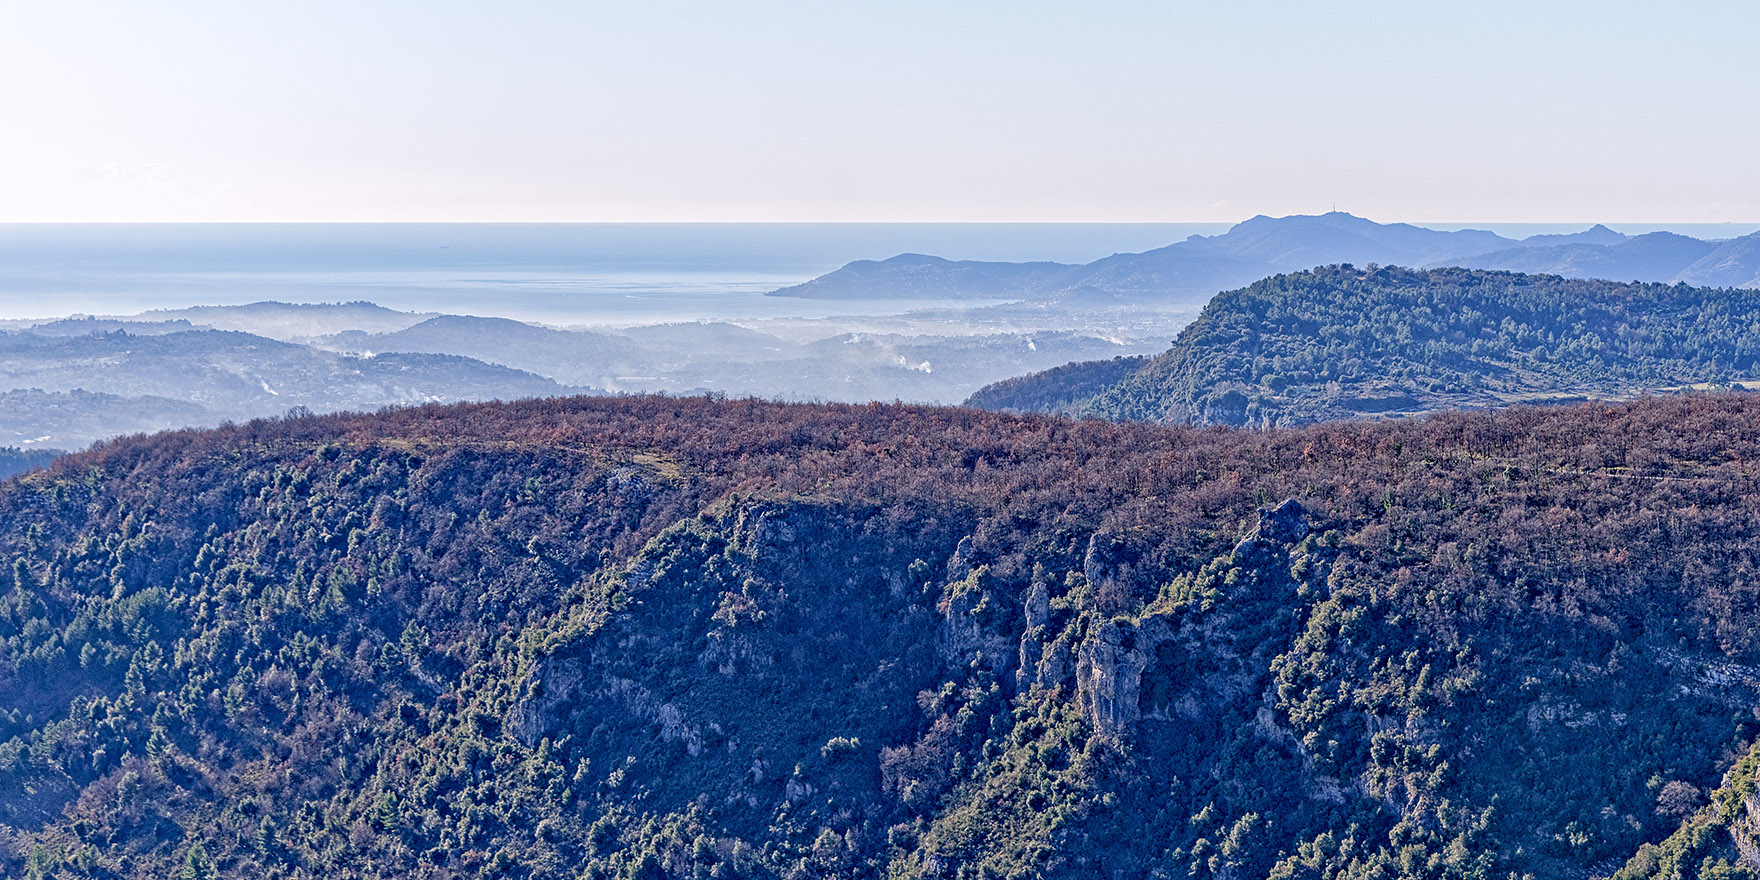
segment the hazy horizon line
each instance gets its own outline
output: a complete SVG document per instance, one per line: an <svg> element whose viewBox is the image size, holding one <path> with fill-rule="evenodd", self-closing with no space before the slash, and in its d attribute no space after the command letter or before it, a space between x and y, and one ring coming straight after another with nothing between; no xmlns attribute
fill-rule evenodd
<svg viewBox="0 0 1760 880"><path fill-rule="evenodd" d="M1260 213L1236 220L1200 219L955 219L733 219L719 218L623 219L488 219L458 218L417 220L391 219L74 220L0 220L0 226L101 226L302 225L770 225L1209 225L1216 226L1233 225L1259 217L1278 219L1339 213L1385 225L1449 226L1458 227L1474 224L1501 225L1627 225L1760 226L1760 218L1741 220L1590 218L1548 219L1386 219L1344 211L1272 215Z"/></svg>

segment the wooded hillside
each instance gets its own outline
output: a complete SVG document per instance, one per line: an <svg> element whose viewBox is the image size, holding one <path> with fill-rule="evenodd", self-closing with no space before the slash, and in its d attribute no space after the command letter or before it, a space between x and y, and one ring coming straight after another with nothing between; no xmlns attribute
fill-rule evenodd
<svg viewBox="0 0 1760 880"><path fill-rule="evenodd" d="M1054 412L1173 423L1267 426L1303 424L1327 419L1377 417L1457 408L1624 397L1691 386L1724 387L1760 379L1760 290L1611 282L1466 269L1356 268L1346 265L1270 277L1241 289L1218 294L1167 351L1121 379L1098 365L1076 364L990 386L974 395L968 403L988 408Z"/></svg>
<svg viewBox="0 0 1760 880"><path fill-rule="evenodd" d="M1748 748L1760 733L1760 398L1722 394L1255 432L1092 422L901 406L799 406L697 398L559 399L288 419L119 440L0 485L0 875L22 877L1212 877L1216 878L1585 877L1594 875L1751 876Z"/></svg>

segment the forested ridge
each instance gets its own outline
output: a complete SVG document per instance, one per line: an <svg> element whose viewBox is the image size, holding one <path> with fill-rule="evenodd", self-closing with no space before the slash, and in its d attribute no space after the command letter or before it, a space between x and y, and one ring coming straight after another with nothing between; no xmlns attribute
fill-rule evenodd
<svg viewBox="0 0 1760 880"><path fill-rule="evenodd" d="M17 447L0 447L0 479L45 466L58 455L62 454L61 450L45 449L25 449Z"/></svg>
<svg viewBox="0 0 1760 880"><path fill-rule="evenodd" d="M1169 427L905 406L809 406L696 398L556 399L291 418L117 440L0 484L0 875L22 877L886 877L1369 878L1754 877L1754 743L1760 731L1760 397L1702 394L1262 431Z"/></svg>
<svg viewBox="0 0 1760 880"><path fill-rule="evenodd" d="M989 409L1051 412L1176 423L1269 426L1515 403L1629 397L1688 386L1725 386L1760 379L1760 291L1646 283L1625 283L1453 268L1422 270L1341 265L1273 276L1215 297L1164 353L1122 377L1100 363L1074 364L988 386L968 401Z"/></svg>

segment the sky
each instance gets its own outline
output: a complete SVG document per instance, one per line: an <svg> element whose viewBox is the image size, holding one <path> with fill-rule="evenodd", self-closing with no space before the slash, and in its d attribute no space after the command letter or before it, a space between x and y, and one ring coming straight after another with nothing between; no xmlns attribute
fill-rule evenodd
<svg viewBox="0 0 1760 880"><path fill-rule="evenodd" d="M1760 51L1760 3L1742 2L1269 2L894 0L885 3L404 0L267 2L0 0L0 222L121 221L1233 221L1252 216L1344 210L1385 222L1760 222Z"/></svg>

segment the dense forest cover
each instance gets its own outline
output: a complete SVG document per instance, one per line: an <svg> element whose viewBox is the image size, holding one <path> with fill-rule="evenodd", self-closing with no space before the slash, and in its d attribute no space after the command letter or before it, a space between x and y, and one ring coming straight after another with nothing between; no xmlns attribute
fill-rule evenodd
<svg viewBox="0 0 1760 880"><path fill-rule="evenodd" d="M1709 394L1247 432L894 406L809 406L695 398L557 399L292 418L118 440L0 484L0 874L8 877L1225 878L1753 877L1760 665L1760 397Z"/></svg>
<svg viewBox="0 0 1760 880"><path fill-rule="evenodd" d="M45 466L57 456L63 453L59 450L47 449L27 449L9 446L0 448L0 479Z"/></svg>
<svg viewBox="0 0 1760 880"><path fill-rule="evenodd" d="M1270 277L1241 289L1219 294L1165 352L1126 377L1113 379L1107 370L1074 365L986 387L968 403L994 409L1055 412L1176 423L1269 426L1514 403L1620 397L1696 385L1726 386L1760 377L1760 290L1599 281L1455 268L1425 270L1341 265Z"/></svg>
<svg viewBox="0 0 1760 880"><path fill-rule="evenodd" d="M1147 356L1120 357L1107 360L1074 362L1039 372L999 381L983 387L966 401L965 405L994 411L1080 414L1097 390L1109 387L1129 378L1147 365L1151 358Z"/></svg>

